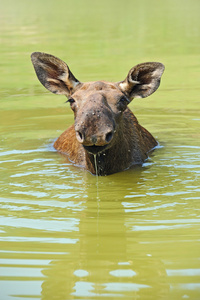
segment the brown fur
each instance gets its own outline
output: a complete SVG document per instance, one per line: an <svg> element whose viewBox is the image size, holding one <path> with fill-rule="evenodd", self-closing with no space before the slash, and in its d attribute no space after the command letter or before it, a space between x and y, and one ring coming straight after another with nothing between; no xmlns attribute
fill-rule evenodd
<svg viewBox="0 0 200 300"><path fill-rule="evenodd" d="M153 93L159 86L161 76L164 70L164 66L159 63L146 63L138 65L130 70L125 80L117 83L102 81L82 83L77 80L64 62L57 58L48 54L36 52L32 54L32 61L37 75L42 84L48 89L54 93L63 94L68 97L75 117L75 123L71 126L58 138L54 144L55 149L62 153L66 154L71 161L76 164L85 168L93 174L102 175L107 175L127 169L134 165L143 163L147 158L149 152L158 144L153 136L144 128L139 123L134 115L127 106L130 101L136 97L146 97ZM96 160L97 172L95 166L95 156Z"/></svg>
<svg viewBox="0 0 200 300"><path fill-rule="evenodd" d="M115 142L112 147L97 155L97 165L98 175L107 175L121 171L129 168L134 165L142 164L148 157L148 153L157 145L157 142L151 134L144 128L139 124L136 118L131 111L127 108L125 112L120 128L123 129L119 131ZM65 131L61 135L54 144L55 149L62 153L67 155L70 160L77 165L81 166L89 170L91 173L96 174L94 159L93 155L88 153L81 144L77 141L75 132L74 125L72 125Z"/></svg>

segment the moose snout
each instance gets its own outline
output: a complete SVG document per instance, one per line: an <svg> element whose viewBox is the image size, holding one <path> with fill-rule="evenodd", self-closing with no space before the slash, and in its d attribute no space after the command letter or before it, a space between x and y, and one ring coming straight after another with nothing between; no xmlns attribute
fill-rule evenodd
<svg viewBox="0 0 200 300"><path fill-rule="evenodd" d="M112 129L108 129L104 131L99 133L97 132L93 133L92 131L91 133L86 130L80 128L76 130L76 137L79 143L83 144L85 146L93 146L91 145L99 146L103 146L109 144L113 138L114 132L114 130Z"/></svg>
<svg viewBox="0 0 200 300"><path fill-rule="evenodd" d="M81 106L77 114L76 113L75 125L76 137L79 143L81 143L88 152L91 152L92 147L99 151L99 152L106 148L111 142L114 136L116 126L112 110L106 103L105 97L102 94L98 93L88 98L85 104ZM86 148L90 147L90 149Z"/></svg>

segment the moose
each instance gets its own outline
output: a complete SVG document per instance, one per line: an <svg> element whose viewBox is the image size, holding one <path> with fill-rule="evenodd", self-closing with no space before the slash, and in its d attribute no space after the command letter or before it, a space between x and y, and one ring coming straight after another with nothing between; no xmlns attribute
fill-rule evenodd
<svg viewBox="0 0 200 300"><path fill-rule="evenodd" d="M157 146L157 142L153 136L144 128L140 125L128 105L134 98L143 98L148 96L155 92L159 86L161 77L164 71L164 64L157 62L148 62L139 64L130 69L125 80L114 83L106 81L99 81L83 83L76 79L65 62L54 56L49 54L38 52L34 52L31 56L32 61L37 77L44 87L53 93L58 94L62 94L67 97L74 115L75 122L65 131L60 136L55 142L54 146L56 150L68 156L68 159L76 165L83 167L91 173L98 176L108 175L128 169L135 165L142 165L147 158L149 153Z"/></svg>

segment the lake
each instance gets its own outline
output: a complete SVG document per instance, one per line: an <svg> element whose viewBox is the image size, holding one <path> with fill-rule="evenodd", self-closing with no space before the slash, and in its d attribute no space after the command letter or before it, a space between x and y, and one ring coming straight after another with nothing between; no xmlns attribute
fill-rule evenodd
<svg viewBox="0 0 200 300"><path fill-rule="evenodd" d="M47 300L95 299L172 300L187 299L200 300L200 220L199 216L200 202L200 20L200 0L130 1L123 2L111 0L94 1L68 0L48 1L8 0L0 2L1 73L0 92L0 238L0 300L38 299ZM64 60L80 81L99 80L118 81L123 80L134 65L148 61L161 61L166 67L159 90L146 99L136 99L129 105L140 123L152 133L160 144L143 166L104 177L97 177L69 163L65 157L54 150L53 142L73 121L73 114L64 96L54 95L47 91L37 79L30 60L30 54L35 51L47 52Z"/></svg>

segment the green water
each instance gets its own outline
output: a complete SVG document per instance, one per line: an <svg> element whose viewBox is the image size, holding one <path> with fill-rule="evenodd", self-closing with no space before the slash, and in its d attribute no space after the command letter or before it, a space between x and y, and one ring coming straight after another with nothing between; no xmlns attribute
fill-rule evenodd
<svg viewBox="0 0 200 300"><path fill-rule="evenodd" d="M49 300L108 299L159 300L200 299L199 215L200 187L200 88L200 0L192 0L88 1L70 1L9 0L0 2L0 64L1 70L0 93L0 294L0 300L38 299ZM30 54L35 51L51 53L66 61L77 78L82 81L102 79L113 81L123 80L129 71L135 64L147 61L159 61L167 66L159 90L147 99L137 99L130 105L140 123L157 138L161 146L142 167L98 179L87 172L72 165L52 148L53 141L73 122L73 115L63 97L52 94L43 88L37 79L30 61Z"/></svg>

